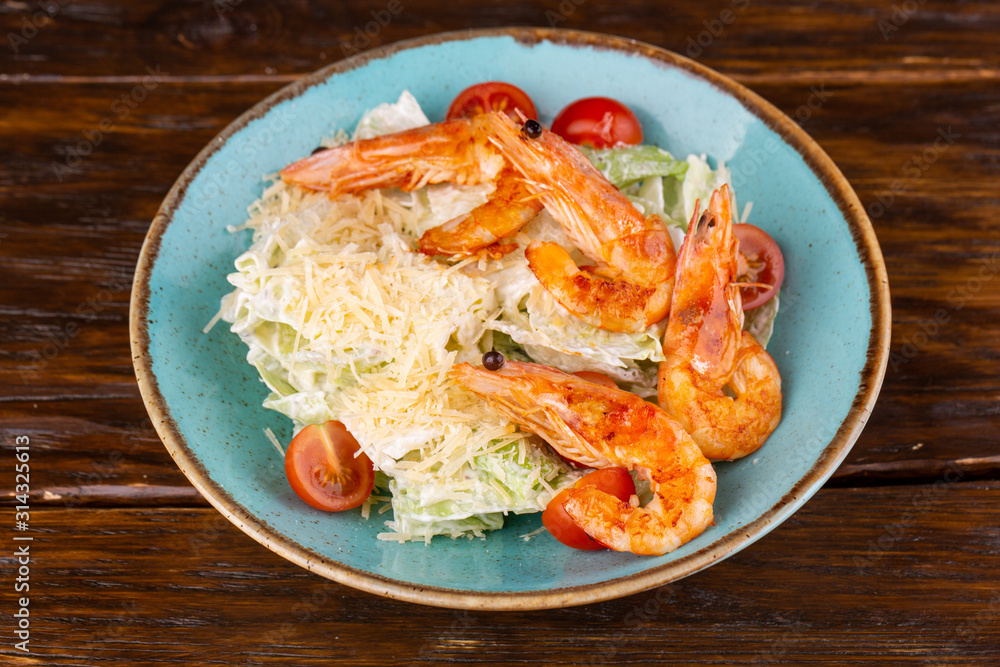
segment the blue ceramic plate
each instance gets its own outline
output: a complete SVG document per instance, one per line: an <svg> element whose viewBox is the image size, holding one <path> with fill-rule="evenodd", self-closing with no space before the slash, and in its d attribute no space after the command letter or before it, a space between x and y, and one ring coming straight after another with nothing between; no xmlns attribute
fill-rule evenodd
<svg viewBox="0 0 1000 667"><path fill-rule="evenodd" d="M627 595L692 574L753 543L788 517L820 487L849 451L869 415L884 374L889 336L889 299L885 268L871 225L853 191L830 159L798 126L765 101L733 81L676 54L628 40L589 33L536 29L504 29L445 34L394 45L339 62L284 88L238 118L199 154L170 191L149 231L139 261L131 304L132 349L139 386L155 427L180 468L215 507L247 534L281 555L321 575L370 592L420 603L463 608L520 609L569 606ZM754 203L752 220L779 241L786 259L786 281L771 350L784 378L785 408L781 424L757 455L717 466L716 525L676 552L660 557L569 550L544 533L527 542L520 537L540 526L539 514L511 517L506 528L480 540L436 538L431 545L379 542L383 519L362 520L358 511L332 515L308 509L288 488L279 454L261 435L266 426L286 442L292 434L288 419L260 407L267 391L245 359L244 345L222 325L203 335L201 331L218 309L234 260L250 243L249 233L229 234L225 226L244 222L247 205L262 193L261 177L309 153L334 128L352 128L365 110L411 90L431 118L442 118L452 97L468 85L489 80L510 80L530 93L546 122L569 101L596 94L619 98L637 112L648 140L680 156L698 152L730 164L740 201Z"/></svg>

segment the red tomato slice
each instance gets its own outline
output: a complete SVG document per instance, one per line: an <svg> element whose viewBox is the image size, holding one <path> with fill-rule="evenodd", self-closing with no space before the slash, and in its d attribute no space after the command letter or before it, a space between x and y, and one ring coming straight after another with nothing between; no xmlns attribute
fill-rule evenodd
<svg viewBox="0 0 1000 667"><path fill-rule="evenodd" d="M285 459L286 476L293 490L305 502L315 508L327 511L341 511L357 507L371 494L374 482L373 464L367 455L359 453L360 445L341 422L331 420L321 425L315 424L305 427L293 439L286 452Z"/></svg>
<svg viewBox="0 0 1000 667"><path fill-rule="evenodd" d="M578 371L573 374L585 380L608 387L617 389L618 387L614 380L608 376L602 373L593 371Z"/></svg>
<svg viewBox="0 0 1000 667"><path fill-rule="evenodd" d="M567 546L582 550L598 550L606 547L591 538L575 524L563 506L568 494L565 488L552 499L542 514L543 524L556 539ZM627 502L636 491L632 476L623 468L612 468L599 469L586 475L577 482L573 488L578 488L590 485L613 495L623 502Z"/></svg>
<svg viewBox="0 0 1000 667"><path fill-rule="evenodd" d="M457 95L449 107L446 119L466 118L490 111L500 111L517 121L521 121L514 110L519 109L527 119L537 119L537 111L530 97L518 87L502 82L487 82L470 86Z"/></svg>
<svg viewBox="0 0 1000 667"><path fill-rule="evenodd" d="M601 97L579 99L566 107L555 117L551 130L573 144L589 146L595 148L604 148L622 145L633 145L641 143L643 137L641 125L633 112L623 104L613 99Z"/></svg>
<svg viewBox="0 0 1000 667"><path fill-rule="evenodd" d="M760 306L770 300L781 286L784 276L784 259L779 247L772 237L761 229L751 224L742 223L733 225L733 231L739 243L738 270L737 282L765 284L770 287L746 287L741 290L742 301L744 310L749 310Z"/></svg>

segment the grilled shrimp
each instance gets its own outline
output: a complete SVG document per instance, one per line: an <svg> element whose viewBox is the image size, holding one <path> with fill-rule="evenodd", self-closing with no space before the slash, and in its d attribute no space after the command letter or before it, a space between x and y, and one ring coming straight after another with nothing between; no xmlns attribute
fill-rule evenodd
<svg viewBox="0 0 1000 667"><path fill-rule="evenodd" d="M331 196L377 188L397 187L407 192L430 184L449 182L466 186L496 181L496 189L487 202L466 214L427 231L419 241L420 250L426 254L463 255L486 249L493 257L512 251L516 245L499 243L503 238L514 234L538 214L543 206L526 191L519 178L508 168L497 150L487 139L488 128L493 122L490 116L480 115L473 118L462 118L364 140L360 140L325 150L286 167L281 173L283 180L309 189L329 191Z"/></svg>
<svg viewBox="0 0 1000 667"><path fill-rule="evenodd" d="M541 284L568 310L594 326L615 331L638 332L666 317L669 310L676 255L666 227L656 216L644 217L621 192L604 177L579 150L552 132L537 127L531 138L506 117L495 114L489 138L522 178L527 189L537 197L553 217L560 222L569 240L597 266L578 267L564 248L550 242L533 241L525 250L529 265Z"/></svg>
<svg viewBox="0 0 1000 667"><path fill-rule="evenodd" d="M501 242L516 233L544 207L560 222L573 244L597 265L578 267L567 252L555 243L532 242L525 251L530 267L543 286L568 310L594 326L616 331L638 332L668 315L676 255L667 230L656 216L645 217L574 147L550 131L542 130L533 140L505 115L494 111L467 119L458 119L331 148L283 169L283 180L311 189L326 190L333 196L372 188L393 187L411 190L434 183L472 184L498 182L491 200L464 216L427 231L420 241L420 250L428 254L471 254L483 249L495 256L516 247Z"/></svg>
<svg viewBox="0 0 1000 667"><path fill-rule="evenodd" d="M537 216L544 206L529 194L518 176L506 167L498 176L496 189L488 201L468 213L426 231L419 241L419 251L429 255L465 255L484 249L494 257L513 251L517 244L503 244L503 239L514 234Z"/></svg>
<svg viewBox="0 0 1000 667"><path fill-rule="evenodd" d="M660 555L673 550L702 533L713 521L713 503L716 491L716 473L692 439L665 411L633 394L591 382L547 366L509 361L499 371L490 371L464 363L452 368L450 377L479 396L503 416L542 437L562 456L591 467L619 466L638 471L640 477L649 480L655 498L644 507L636 507L592 486L570 489L563 506L574 522L595 540L612 549L647 555Z"/></svg>
<svg viewBox="0 0 1000 667"><path fill-rule="evenodd" d="M292 164L281 171L282 180L308 189L328 191L333 196L378 188L396 187L409 191L434 183L447 182L472 185L493 181L504 164L502 158L483 133L484 115L469 119L456 119L368 139L358 140L319 152Z"/></svg>
<svg viewBox="0 0 1000 667"><path fill-rule="evenodd" d="M658 399L661 406L680 422L710 460L730 460L749 455L761 446L780 421L782 399L780 374L772 358L749 332L742 331L743 313L739 287L736 282L738 243L732 231L731 195L727 185L713 193L708 207L701 216L696 209L678 261L677 274L670 314L664 337L664 360L659 367Z"/></svg>

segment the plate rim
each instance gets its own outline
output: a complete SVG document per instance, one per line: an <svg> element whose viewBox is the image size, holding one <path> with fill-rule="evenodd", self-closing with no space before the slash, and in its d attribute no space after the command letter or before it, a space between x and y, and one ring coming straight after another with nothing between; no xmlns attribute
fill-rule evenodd
<svg viewBox="0 0 1000 667"><path fill-rule="evenodd" d="M809 499L844 460L866 423L879 393L887 367L891 329L891 310L886 268L874 229L857 195L833 161L805 131L772 104L734 80L675 52L628 38L594 32L540 27L504 27L453 31L414 38L379 47L330 64L279 89L236 118L199 152L171 187L152 222L139 253L130 301L129 324L131 353L140 394L159 437L179 468L210 504L247 535L270 550L308 570L339 583L388 598L447 608L503 611L559 608L598 602L638 593L692 575L762 538ZM544 42L640 55L661 65L678 69L704 81L736 100L798 152L836 204L849 229L870 289L871 326L866 361L860 375L860 385L846 417L807 473L783 497L751 523L682 558L624 577L574 587L518 592L474 591L409 583L359 569L321 555L281 535L263 520L250 514L210 477L189 447L159 389L149 352L149 280L158 255L162 237L185 196L188 186L209 160L232 136L282 102L292 99L333 76L410 49L489 37L509 37L527 46Z"/></svg>

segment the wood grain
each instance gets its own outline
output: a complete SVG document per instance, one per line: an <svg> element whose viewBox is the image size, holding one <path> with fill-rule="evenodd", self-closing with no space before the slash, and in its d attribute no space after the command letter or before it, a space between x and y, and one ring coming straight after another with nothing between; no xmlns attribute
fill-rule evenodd
<svg viewBox="0 0 1000 667"><path fill-rule="evenodd" d="M806 507L764 539L721 564L666 587L614 601L563 610L515 613L457 612L402 603L359 592L308 573L257 545L210 509L41 510L32 514L34 661L23 660L5 643L0 651L13 664L77 665L174 663L208 665L295 665L524 664L582 665L809 663L833 655L841 665L921 661L925 664L995 664L1000 658L1000 544L995 526L1000 524L1000 487L995 484L954 484L945 486L821 491Z"/></svg>
<svg viewBox="0 0 1000 667"><path fill-rule="evenodd" d="M173 462L154 430L136 389L126 398L109 398L98 401L80 400L53 400L14 406L0 404L0 431L8 454L16 436L29 437L32 449L32 473L33 504L57 507L163 505L203 506L207 504ZM12 499L14 495L13 485L2 489L2 497Z"/></svg>
<svg viewBox="0 0 1000 667"><path fill-rule="evenodd" d="M796 78L807 82L842 80L858 81L914 79L996 79L1000 74L1000 56L995 47L995 34L1000 27L1000 8L991 2L919 2L908 12L902 3L875 5L859 0L786 3L775 0L712 0L702 3L652 3L641 0L487 1L439 3L401 1L396 15L387 11L388 2L360 0L282 3L264 0L222 0L181 3L152 0L136 2L91 1L85 4L54 1L46 6L61 6L52 16L34 16L39 7L33 3L8 2L0 15L0 35L31 33L31 19L40 24L32 37L0 49L0 71L12 76L142 76L147 66L160 66L173 77L267 77L283 81L362 50L421 35L476 27L549 26L611 33L659 45L700 60L713 67L757 81Z"/></svg>
<svg viewBox="0 0 1000 667"><path fill-rule="evenodd" d="M9 462L16 435L32 441L32 655L0 641L0 663L19 665L431 665L868 664L1000 665L1000 329L1000 88L1000 5L985 2L820 0L719 0L661 3L642 0L496 0L410 2L362 45L358 34L388 9L387 1L153 0L0 1L0 455ZM841 168L871 215L886 260L893 300L892 357L878 403L853 451L825 488L770 536L711 569L655 591L581 608L519 614L454 612L378 598L319 578L271 553L239 532L197 495L153 433L135 385L128 344L128 299L133 269L149 222L173 181L201 147L241 112L283 85L355 51L427 34L476 27L551 25L623 35L684 53L743 82L801 123ZM151 72L158 77L137 103L121 106ZM3 576L0 609L15 608L13 585ZM6 573L15 571L11 548L0 553Z"/></svg>
<svg viewBox="0 0 1000 667"><path fill-rule="evenodd" d="M935 84L832 85L822 89L827 101L809 109L810 85L759 85L757 91L793 117L804 107L802 123L842 169L872 213L887 264L894 305L892 355L881 397L866 429L833 483L842 485L935 480L953 464L971 479L996 477L1000 470L996 435L1000 426L1000 356L995 322L1000 321L1000 241L999 218L1000 142L988 132L1000 122L1000 95L991 83L965 82L942 89ZM51 473L52 494L72 496L88 456L100 454L106 399L123 406L138 399L128 349L127 312L132 271L147 225L171 183L197 151L230 120L274 89L274 84L234 83L221 90L214 84L164 83L135 109L59 184L51 165L110 113L110 104L129 87L119 84L6 86L15 121L0 125L0 161L13 166L0 181L0 216L6 236L0 243L1 338L0 404L6 404L0 423L6 430L33 418L35 402L92 400L90 416L81 415L71 436L52 429L53 450L68 452ZM139 468L120 466L89 491L100 504L140 488L143 502L177 504L189 488L176 470L161 472L159 482L147 482ZM909 178L913 161L933 147L940 127L955 137L916 178ZM142 455L168 462L154 438L142 444ZM58 112L63 94L74 98L73 114ZM129 419L142 421L141 408L134 402ZM978 113L958 115L958 110L971 108ZM878 208L891 195L891 206Z"/></svg>

